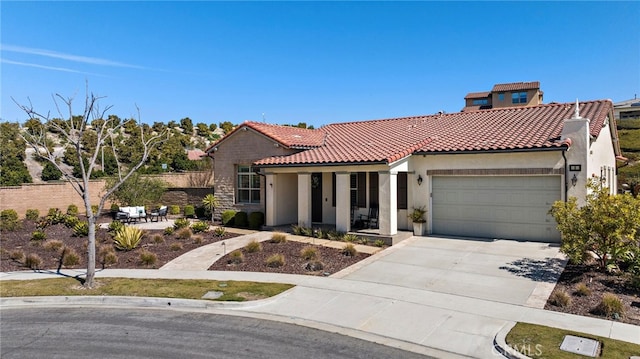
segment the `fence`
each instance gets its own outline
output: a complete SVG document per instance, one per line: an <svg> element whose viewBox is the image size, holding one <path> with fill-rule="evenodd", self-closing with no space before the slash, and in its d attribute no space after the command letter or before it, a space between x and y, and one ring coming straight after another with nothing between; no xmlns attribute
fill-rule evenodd
<svg viewBox="0 0 640 359"><path fill-rule="evenodd" d="M47 183L23 184L22 186L0 187L0 210L15 209L20 217L24 217L28 209L38 209L41 215L45 215L49 208L59 208L64 211L69 205L74 204L83 212L84 206L83 200L68 182L51 182ZM161 179L166 182L169 188L162 198L162 202L183 206L187 204L196 204L208 193L213 193L212 185L203 186L200 172L186 172L182 173L154 175L149 176ZM92 204L98 204L105 185L105 180L90 180L89 185L90 200ZM108 201L104 207L108 212L110 205Z"/></svg>

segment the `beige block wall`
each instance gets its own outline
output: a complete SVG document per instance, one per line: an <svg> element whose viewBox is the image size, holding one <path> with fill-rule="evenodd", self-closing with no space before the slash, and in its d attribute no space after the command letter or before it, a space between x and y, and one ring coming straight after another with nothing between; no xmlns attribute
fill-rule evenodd
<svg viewBox="0 0 640 359"><path fill-rule="evenodd" d="M79 209L81 213L84 213L84 203L81 197L72 187L68 182L58 182L57 183L25 184L21 186L4 187L0 187L0 210L13 209L17 211L18 214L22 219L25 215L27 209L38 209L41 215L45 215L49 208L58 208L64 211L71 204L75 204ZM169 187L193 187L189 184L193 181L194 172L188 172L186 173L169 173L150 176L155 178L159 178L167 182ZM89 192L91 196L91 203L97 205L104 188L105 180L91 180L89 186ZM110 205L108 201L104 207L108 212Z"/></svg>

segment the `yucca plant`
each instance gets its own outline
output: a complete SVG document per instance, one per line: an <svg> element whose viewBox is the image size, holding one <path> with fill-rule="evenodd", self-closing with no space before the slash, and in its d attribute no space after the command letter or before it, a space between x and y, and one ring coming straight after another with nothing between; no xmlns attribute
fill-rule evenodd
<svg viewBox="0 0 640 359"><path fill-rule="evenodd" d="M226 233L226 228L222 227L216 227L214 230L214 235L218 237L221 237L225 235Z"/></svg>
<svg viewBox="0 0 640 359"><path fill-rule="evenodd" d="M114 245L117 249L125 251L133 250L138 246L141 241L144 234L143 231L138 228L131 226L125 226L119 230L114 237Z"/></svg>
<svg viewBox="0 0 640 359"><path fill-rule="evenodd" d="M212 194L208 194L203 198L202 203L206 210L210 212L211 214L211 221L213 224L214 220L214 214L215 208L219 206L219 200Z"/></svg>

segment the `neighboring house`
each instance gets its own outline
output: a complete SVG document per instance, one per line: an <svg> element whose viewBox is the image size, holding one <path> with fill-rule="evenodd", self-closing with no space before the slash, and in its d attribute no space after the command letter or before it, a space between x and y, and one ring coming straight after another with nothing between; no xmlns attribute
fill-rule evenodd
<svg viewBox="0 0 640 359"><path fill-rule="evenodd" d="M640 118L640 100L634 97L634 99L618 102L614 104L614 115L616 120L620 120Z"/></svg>
<svg viewBox="0 0 640 359"><path fill-rule="evenodd" d="M198 161L203 159L203 157L207 157L206 153L201 150L197 149L194 150L187 150L187 156L189 160L194 161Z"/></svg>
<svg viewBox="0 0 640 359"><path fill-rule="evenodd" d="M340 231L350 231L354 216L367 213L371 206L379 209L379 235L390 236L412 228L407 216L413 207L425 206L427 210L427 231L432 234L558 242L561 238L548 212L553 202L575 196L583 203L586 195L585 185L590 178L597 178L615 194L616 190L616 158L620 155L612 103L606 99L573 104L569 103L507 108L370 121L331 124L312 130L250 122L245 122L224 138L206 150L214 158L215 194L223 203L222 207L248 211L264 211L268 226L295 224L310 226L319 223L333 225Z"/></svg>
<svg viewBox="0 0 640 359"><path fill-rule="evenodd" d="M496 108L532 106L536 106L543 103L543 93L540 89L540 83L536 81L534 82L523 82L500 84L495 84L491 91L485 92L478 92L468 93L465 97L465 107L461 110L465 112Z"/></svg>

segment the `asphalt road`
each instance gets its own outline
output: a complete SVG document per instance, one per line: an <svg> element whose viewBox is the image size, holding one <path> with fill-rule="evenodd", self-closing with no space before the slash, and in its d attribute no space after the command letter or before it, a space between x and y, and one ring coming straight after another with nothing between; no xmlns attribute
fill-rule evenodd
<svg viewBox="0 0 640 359"><path fill-rule="evenodd" d="M26 309L0 309L0 358L202 358L223 358L227 359L246 358L306 358L340 359L363 358L427 358L421 355L337 334L295 325L251 318L212 314L158 310L131 309L57 308L30 308Z"/></svg>

